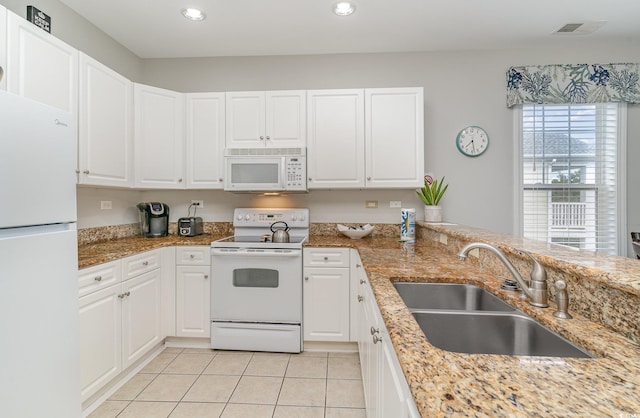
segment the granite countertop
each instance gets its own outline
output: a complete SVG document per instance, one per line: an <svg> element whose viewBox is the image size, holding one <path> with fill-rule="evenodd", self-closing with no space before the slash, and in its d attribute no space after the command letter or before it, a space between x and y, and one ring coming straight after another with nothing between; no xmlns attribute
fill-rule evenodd
<svg viewBox="0 0 640 418"><path fill-rule="evenodd" d="M423 417L442 416L470 416L485 417L508 416L539 416L544 417L591 416L630 417L640 415L640 348L624 337L572 312L574 319L562 320L552 317L555 306L545 309L535 308L513 294L499 289L502 279L477 269L473 263L459 261L449 253L422 240L412 244L400 243L397 238L369 237L359 240L351 240L341 236L312 236L306 246L356 248L359 252L391 340L419 411ZM392 281L416 281L472 283L484 288L521 310L544 325L594 354L594 359L459 354L442 350L431 345L392 285ZM79 247L80 268L148 250L171 245L207 245L223 236L207 235L189 238L173 236L155 239L127 238Z"/></svg>

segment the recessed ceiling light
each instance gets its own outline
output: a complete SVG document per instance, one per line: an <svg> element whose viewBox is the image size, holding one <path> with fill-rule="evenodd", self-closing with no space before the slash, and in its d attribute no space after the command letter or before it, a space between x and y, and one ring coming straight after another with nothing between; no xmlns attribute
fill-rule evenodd
<svg viewBox="0 0 640 418"><path fill-rule="evenodd" d="M182 9L181 11L185 18L186 18L193 21L200 21L205 19L206 15L201 11L197 9L193 8L185 8L187 9Z"/></svg>
<svg viewBox="0 0 640 418"><path fill-rule="evenodd" d="M341 16L348 16L354 13L355 9L355 4L348 2L339 2L334 5L334 6L333 10L336 15Z"/></svg>

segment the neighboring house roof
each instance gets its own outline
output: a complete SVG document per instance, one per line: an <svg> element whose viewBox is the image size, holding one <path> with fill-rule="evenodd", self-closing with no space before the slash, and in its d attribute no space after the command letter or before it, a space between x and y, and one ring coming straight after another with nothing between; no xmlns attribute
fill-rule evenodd
<svg viewBox="0 0 640 418"><path fill-rule="evenodd" d="M596 153L595 141L589 141L573 138L569 142L569 136L564 133L545 133L539 132L535 134L535 142L534 139L534 133L526 131L523 135L523 155L526 157L534 157L534 150L536 156L545 155L545 157L566 157L570 153L571 156L579 156L584 157L586 156L595 157Z"/></svg>

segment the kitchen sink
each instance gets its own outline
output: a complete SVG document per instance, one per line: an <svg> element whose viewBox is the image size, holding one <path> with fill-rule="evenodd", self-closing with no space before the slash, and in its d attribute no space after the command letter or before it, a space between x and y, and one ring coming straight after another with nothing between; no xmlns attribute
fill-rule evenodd
<svg viewBox="0 0 640 418"><path fill-rule="evenodd" d="M505 355L592 358L590 354L557 334L546 328L527 316L518 312L507 313L493 312L477 312L473 313L449 311L432 311L428 312L412 312L415 318L431 344L441 349L454 352L474 354L501 354Z"/></svg>
<svg viewBox="0 0 640 418"><path fill-rule="evenodd" d="M410 310L435 309L439 309L469 311L513 311L516 309L499 298L478 286L466 284L446 283L429 283L395 282L394 286L407 306Z"/></svg>

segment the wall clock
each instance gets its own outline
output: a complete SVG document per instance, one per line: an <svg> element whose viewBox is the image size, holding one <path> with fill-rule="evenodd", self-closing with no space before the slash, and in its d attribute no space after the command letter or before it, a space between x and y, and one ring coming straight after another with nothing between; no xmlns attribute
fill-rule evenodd
<svg viewBox="0 0 640 418"><path fill-rule="evenodd" d="M463 155L471 157L476 157L484 153L488 147L489 143L489 137L487 133L483 128L476 126L468 126L461 130L456 137L456 145L458 149Z"/></svg>

